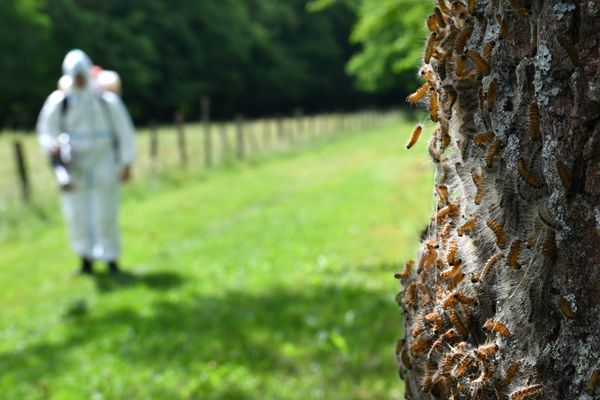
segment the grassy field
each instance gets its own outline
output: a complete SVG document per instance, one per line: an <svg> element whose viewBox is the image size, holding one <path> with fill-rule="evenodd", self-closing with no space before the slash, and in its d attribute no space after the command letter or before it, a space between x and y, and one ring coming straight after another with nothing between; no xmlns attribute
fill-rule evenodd
<svg viewBox="0 0 600 400"><path fill-rule="evenodd" d="M92 278L73 275L77 260L69 250L57 211L38 212L31 208L21 211L23 220L41 222L11 225L0 241L0 398L9 399L400 399L404 388L397 376L394 355L395 341L401 333L401 314L394 300L398 287L392 276L401 261L414 256L418 234L430 213L431 177L423 145L407 152L403 146L413 124L400 121L383 128L352 135L328 144L247 164L220 168L208 173L147 177L126 189L122 212L125 275L116 280L100 269Z"/></svg>

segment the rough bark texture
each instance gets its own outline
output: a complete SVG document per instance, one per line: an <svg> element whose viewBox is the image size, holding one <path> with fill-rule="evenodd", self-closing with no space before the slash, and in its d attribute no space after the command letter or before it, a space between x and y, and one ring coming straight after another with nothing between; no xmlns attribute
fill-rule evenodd
<svg viewBox="0 0 600 400"><path fill-rule="evenodd" d="M428 148L434 161L439 206L425 234L415 267L397 275L405 289L397 296L405 315L405 338L399 342L397 350L401 376L405 379L407 399L534 399L600 399L600 383L596 386L600 357L600 0L505 0L449 1L439 4L429 25L433 31L422 72L431 87L427 100L434 120L440 121Z"/></svg>

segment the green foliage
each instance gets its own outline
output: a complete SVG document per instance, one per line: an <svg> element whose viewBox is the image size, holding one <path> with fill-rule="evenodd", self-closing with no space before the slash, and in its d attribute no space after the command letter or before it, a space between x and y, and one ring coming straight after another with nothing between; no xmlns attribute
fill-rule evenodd
<svg viewBox="0 0 600 400"><path fill-rule="evenodd" d="M116 280L101 272L92 277L71 276L76 261L68 249L62 226L53 225L44 230L32 230L23 239L0 243L0 389L3 399L275 399L397 399L402 397L393 353L398 331L399 310L393 299L398 287L392 276L397 262L413 254L418 232L427 221L430 206L421 200L430 195L431 177L424 161L424 143L405 153L397 132L410 132L412 123L403 122L293 156L272 159L244 169L216 171L200 180L190 173L180 186L146 181L126 190L122 213L126 275Z"/></svg>
<svg viewBox="0 0 600 400"><path fill-rule="evenodd" d="M347 66L348 72L356 77L359 85L362 89L373 92L391 89L406 91L414 86L414 75L420 63L424 40L426 36L425 18L431 9L430 1L416 0L346 0L345 3L356 10L359 19L352 29L351 39L352 43L360 45L362 50L352 56ZM320 10L338 4L344 0L315 0L310 5L309 9Z"/></svg>
<svg viewBox="0 0 600 400"><path fill-rule="evenodd" d="M253 115L290 113L299 106L306 111L349 109L370 104L372 97L357 92L343 68L354 50L348 39L355 15L351 8L341 3L316 14L306 10L306 0L208 0L204 1L164 0L5 0L0 6L0 44L5 62L0 65L0 73L3 77L0 89L0 125L12 122L10 118L22 118L25 113L31 126L44 99L56 86L63 57L71 48L82 48L98 65L119 71L123 81L125 101L138 121L146 122L150 118L171 120L175 109L184 111L198 119L200 95L210 95L213 100L213 111L217 117L230 118L237 112Z"/></svg>

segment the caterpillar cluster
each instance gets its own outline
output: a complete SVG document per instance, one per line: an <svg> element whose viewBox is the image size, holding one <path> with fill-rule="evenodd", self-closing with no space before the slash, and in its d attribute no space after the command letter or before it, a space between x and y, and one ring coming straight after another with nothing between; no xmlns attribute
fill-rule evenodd
<svg viewBox="0 0 600 400"><path fill-rule="evenodd" d="M427 20L430 35L427 40L420 74L426 82L406 99L412 103L428 103L430 119L437 125L429 146L436 171L436 210L430 222L415 267L397 275L406 289L397 297L405 315L405 337L397 351L401 375L411 375L406 382L406 398L469 399L484 393L495 393L496 397L518 400L536 398L543 394L544 384L540 375L535 373L538 361L515 349L517 338L529 332L525 312L515 312L510 307L535 308L529 293L537 293L536 278L556 254L556 225L547 216L548 183L536 160L534 151L523 151L509 161L505 155L511 142L506 132L498 133L492 122L494 113L501 111L500 101L507 98L501 85L501 76L494 63L494 54L508 38L520 37L523 33L509 23L515 14L523 24L533 24L527 4L519 0L503 0L503 16L498 1L452 0L437 0L437 5ZM541 106L529 97L519 122L532 146L540 142L544 129ZM571 171L564 161L558 159L553 166L564 191L572 190ZM559 309L563 319L575 319L576 313L562 297L547 300ZM580 62L572 45L560 36L559 42L575 66ZM508 203L518 206L520 221L514 222L504 211ZM412 147L421 134L423 124L419 124L409 141L408 148ZM506 193L502 187L512 183L515 189ZM533 201L522 190L536 195ZM499 282L506 283L498 289L492 286ZM513 350L509 355L505 349L512 346ZM516 321L512 315L523 315Z"/></svg>

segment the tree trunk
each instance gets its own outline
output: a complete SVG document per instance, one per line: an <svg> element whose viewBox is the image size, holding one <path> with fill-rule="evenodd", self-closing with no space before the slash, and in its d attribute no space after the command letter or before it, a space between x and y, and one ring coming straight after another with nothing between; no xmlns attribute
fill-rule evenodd
<svg viewBox="0 0 600 400"><path fill-rule="evenodd" d="M433 121L440 120L428 149L434 161L439 207L424 235L416 264L397 276L405 288L398 298L405 315L405 338L399 342L397 350L401 374L406 384L407 399L600 399L600 388L596 388L600 362L600 0L574 0L570 2L535 0L479 0L467 3L440 1L428 25L434 32L428 41L422 73L430 87L427 97Z"/></svg>

